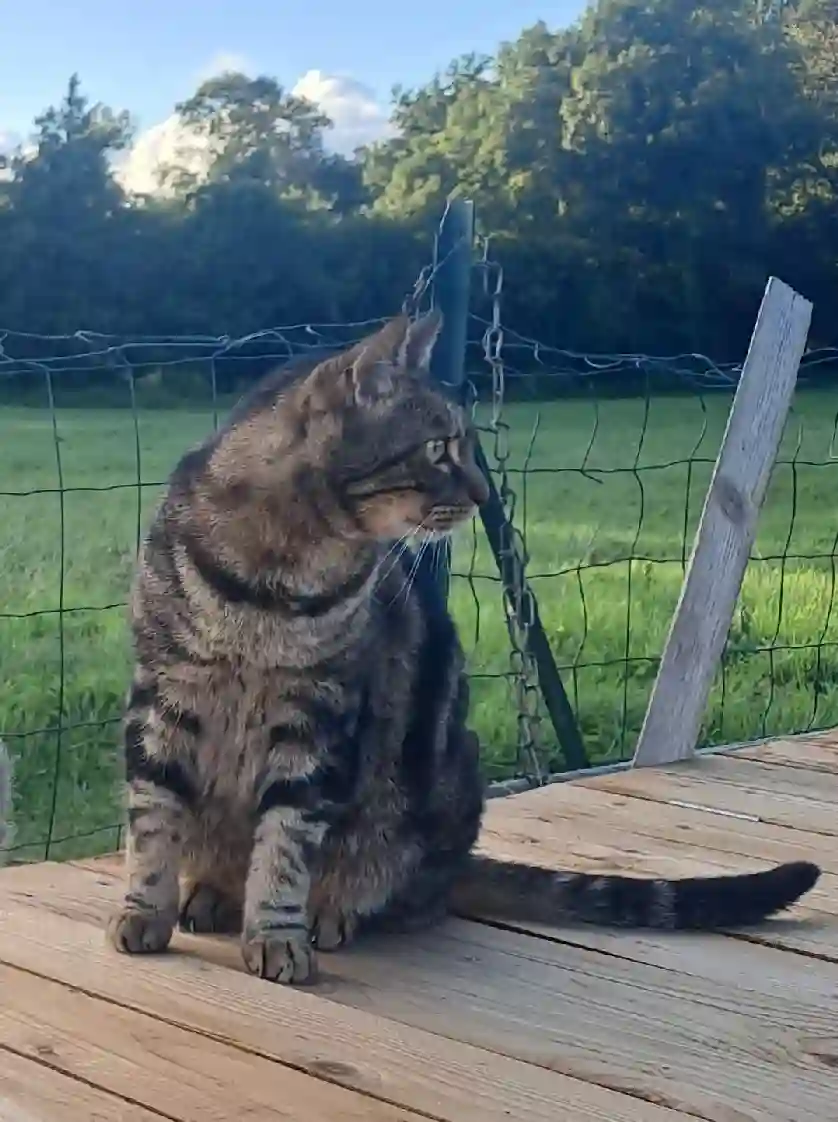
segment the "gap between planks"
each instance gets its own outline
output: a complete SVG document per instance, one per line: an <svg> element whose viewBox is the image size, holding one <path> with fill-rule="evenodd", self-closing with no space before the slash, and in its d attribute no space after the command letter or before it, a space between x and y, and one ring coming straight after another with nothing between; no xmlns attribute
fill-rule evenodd
<svg viewBox="0 0 838 1122"><path fill-rule="evenodd" d="M172 1115L158 1113L109 1093L90 1083L64 1074L43 1061L36 1062L0 1044L0 1122L162 1122L171 1122Z"/></svg>
<svg viewBox="0 0 838 1122"><path fill-rule="evenodd" d="M291 1119L317 1122L421 1122L420 1115L295 1070L202 1035L12 967L0 966L0 1048L9 1049L128 1102L182 1122L222 1122L242 1114L249 1119ZM0 1051L0 1075L3 1069L3 1055Z"/></svg>
<svg viewBox="0 0 838 1122"><path fill-rule="evenodd" d="M838 835L838 774L820 771L816 773L802 767L763 764L757 759L741 759L721 754L700 758L663 769L651 768L612 774L588 780L580 779L574 785L656 803L683 806L723 817L729 816L746 821L766 823L833 839Z"/></svg>

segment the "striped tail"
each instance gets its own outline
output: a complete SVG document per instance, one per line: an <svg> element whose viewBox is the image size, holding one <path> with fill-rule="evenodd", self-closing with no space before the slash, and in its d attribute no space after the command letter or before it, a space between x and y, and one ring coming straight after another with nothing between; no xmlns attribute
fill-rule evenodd
<svg viewBox="0 0 838 1122"><path fill-rule="evenodd" d="M12 765L10 756L4 742L0 739L0 866L4 863L5 852L11 844L12 836Z"/></svg>
<svg viewBox="0 0 838 1122"><path fill-rule="evenodd" d="M467 868L455 885L451 899L452 910L461 914L482 914L511 922L530 922L551 925L573 922L594 924L603 927L645 928L669 930L710 930L752 925L791 906L817 883L821 870L809 862L785 863L763 872L672 880L635 878L559 871L472 854Z"/></svg>

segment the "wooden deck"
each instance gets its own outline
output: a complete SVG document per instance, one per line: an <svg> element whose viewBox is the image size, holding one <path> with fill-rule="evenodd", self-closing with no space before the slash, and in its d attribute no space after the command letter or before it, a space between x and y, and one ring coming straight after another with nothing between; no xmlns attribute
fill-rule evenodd
<svg viewBox="0 0 838 1122"><path fill-rule="evenodd" d="M491 804L484 845L494 852L580 868L662 875L753 869L788 858L814 858L826 871L804 906L746 936L643 936L578 929L511 930L477 920L452 920L438 932L366 944L322 960L324 976L317 990L288 990L243 974L235 941L177 936L174 953L144 960L116 956L104 944L101 924L121 892L116 859L11 868L0 874L0 1121L5 1122L210 1122L281 1119L305 1122L681 1122L698 1118L718 1122L835 1122L838 1117L838 736L781 742L662 770L646 770L582 779Z"/></svg>

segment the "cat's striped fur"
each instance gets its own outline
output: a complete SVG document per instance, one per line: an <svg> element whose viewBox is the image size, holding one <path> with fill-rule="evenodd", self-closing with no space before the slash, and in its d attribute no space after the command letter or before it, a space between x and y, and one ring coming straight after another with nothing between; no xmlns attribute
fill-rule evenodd
<svg viewBox="0 0 838 1122"><path fill-rule="evenodd" d="M468 688L456 629L433 583L419 576L402 543L412 533L445 534L471 516L488 492L473 457L470 423L425 377L440 321L431 315L413 324L401 317L343 355L284 369L268 379L235 410L221 430L181 460L144 544L132 603L137 661L125 724L129 835L127 896L110 926L111 940L123 952L161 951L178 923L193 931L241 930L244 960L251 971L276 981L302 982L314 973L314 948L334 949L361 927L404 929L431 922L452 908L472 905L514 919L572 919L667 928L730 925L759 919L791 904L815 882L817 867L795 863L751 876L672 882L564 873L472 856L484 804L477 737L467 728Z"/></svg>

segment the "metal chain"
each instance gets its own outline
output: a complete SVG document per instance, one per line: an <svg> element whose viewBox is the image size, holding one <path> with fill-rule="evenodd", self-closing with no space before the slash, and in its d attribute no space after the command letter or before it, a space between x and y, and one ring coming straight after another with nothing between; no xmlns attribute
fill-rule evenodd
<svg viewBox="0 0 838 1122"><path fill-rule="evenodd" d="M504 276L502 266L489 258L489 239L484 242L482 262L484 290L492 299L492 315L482 339L484 357L492 376L492 410L489 428L493 436L493 454L498 480L498 491L504 513L500 562L506 623L510 641L510 673L515 683L517 708L518 762L538 785L544 783L544 773L539 756L540 696L535 660L530 650L529 633L535 619L535 599L526 576L528 557L525 540L515 524L517 497L509 477L509 424L504 420L505 374L503 351L504 335L501 315Z"/></svg>

